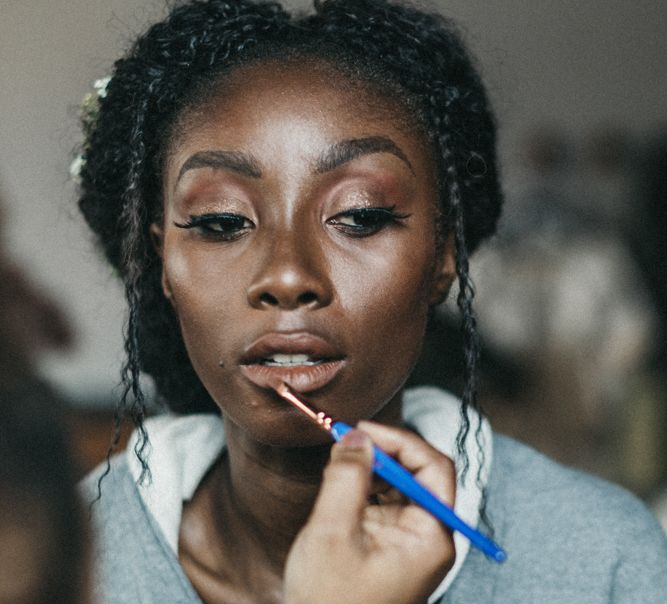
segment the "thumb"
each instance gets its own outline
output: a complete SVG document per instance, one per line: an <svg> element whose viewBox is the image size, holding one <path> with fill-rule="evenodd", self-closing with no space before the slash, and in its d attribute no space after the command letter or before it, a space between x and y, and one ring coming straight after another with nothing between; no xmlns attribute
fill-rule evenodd
<svg viewBox="0 0 667 604"><path fill-rule="evenodd" d="M337 530L348 530L352 531L358 527L366 505L371 482L373 457L372 444L370 437L359 430L353 429L344 436L341 441L332 447L330 460L324 471L323 481L309 522L320 523L322 529L335 525Z"/></svg>

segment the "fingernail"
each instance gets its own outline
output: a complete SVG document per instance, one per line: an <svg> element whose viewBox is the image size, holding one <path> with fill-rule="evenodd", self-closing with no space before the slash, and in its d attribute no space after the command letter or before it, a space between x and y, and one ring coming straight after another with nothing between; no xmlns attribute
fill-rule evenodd
<svg viewBox="0 0 667 604"><path fill-rule="evenodd" d="M367 445L369 438L365 433L361 431L356 429L352 429L341 439L340 444L347 448L363 448Z"/></svg>

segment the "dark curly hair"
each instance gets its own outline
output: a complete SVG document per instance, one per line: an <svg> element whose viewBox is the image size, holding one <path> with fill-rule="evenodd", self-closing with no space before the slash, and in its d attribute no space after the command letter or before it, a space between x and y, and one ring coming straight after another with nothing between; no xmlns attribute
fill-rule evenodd
<svg viewBox="0 0 667 604"><path fill-rule="evenodd" d="M238 65L293 56L325 61L338 70L390 94L409 109L432 145L437 162L443 232L454 237L465 357L465 370L462 403L464 422L458 442L460 452L469 429L466 407L477 406L474 380L479 348L472 305L474 293L468 270L468 255L495 230L501 204L495 153L495 124L482 82L453 24L441 16L383 0L315 0L314 13L289 15L279 4L244 0L196 0L173 8L167 19L153 26L137 40L125 58L116 62L107 90L83 148L80 208L108 258L124 282L129 308L125 345L127 356L122 378L125 388L116 422L128 414L142 434L135 449L141 460L147 440L143 427L145 404L139 381L140 371L152 377L160 400L175 412L195 413L217 410L189 361L174 313L160 287L161 262L150 240L149 228L162 212L161 177L165 152L183 114L224 89L224 75Z"/></svg>

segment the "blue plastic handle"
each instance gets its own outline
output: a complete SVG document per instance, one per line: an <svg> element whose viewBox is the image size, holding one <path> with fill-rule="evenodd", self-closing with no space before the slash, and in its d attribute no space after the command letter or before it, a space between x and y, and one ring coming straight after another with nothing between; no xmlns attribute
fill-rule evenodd
<svg viewBox="0 0 667 604"><path fill-rule="evenodd" d="M476 547L486 555L497 562L504 562L507 558L507 553L490 539L469 525L456 515L454 511L432 493L423 485L405 468L374 444L374 472L418 505L426 510L450 528L459 532L463 535ZM353 428L348 425L339 421L332 424L331 433L336 441L340 441L344 435Z"/></svg>

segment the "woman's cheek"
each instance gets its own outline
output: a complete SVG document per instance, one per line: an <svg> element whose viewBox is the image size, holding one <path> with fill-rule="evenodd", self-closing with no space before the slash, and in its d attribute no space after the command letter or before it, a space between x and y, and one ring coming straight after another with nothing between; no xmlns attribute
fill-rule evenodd
<svg viewBox="0 0 667 604"><path fill-rule="evenodd" d="M165 293L170 292L172 301L177 311L186 304L195 303L207 293L212 293L220 279L221 265L209 254L195 250L180 249L175 245L172 249L168 249L164 256L163 281L163 286Z"/></svg>

